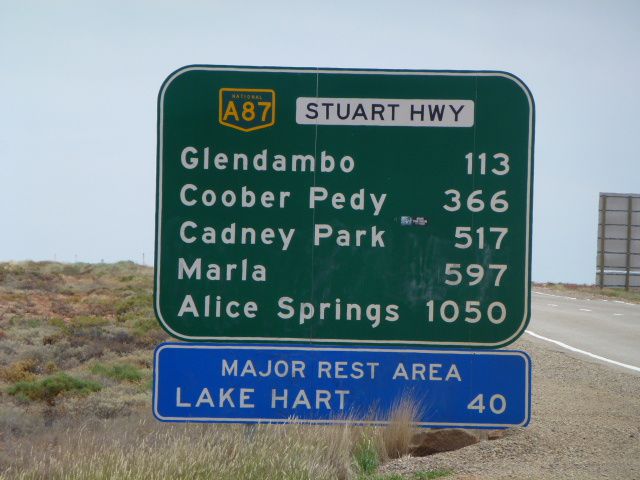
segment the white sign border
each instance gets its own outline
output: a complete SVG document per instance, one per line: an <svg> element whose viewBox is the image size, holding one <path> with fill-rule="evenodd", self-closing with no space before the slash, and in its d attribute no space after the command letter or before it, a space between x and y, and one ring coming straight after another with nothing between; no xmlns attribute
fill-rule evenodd
<svg viewBox="0 0 640 480"><path fill-rule="evenodd" d="M377 353L381 352L404 353L469 355L487 355L518 356L524 359L526 373L524 394L525 398L525 408L523 421L517 424L486 424L464 423L430 422L416 422L412 425L424 428L434 427L439 428L457 427L464 428L487 429L498 428L502 429L524 427L530 423L531 417L531 359L526 352L518 350L488 350L474 351L450 350L400 349L390 348L386 349L374 348L322 347L285 346L271 345L215 345L168 343L163 343L157 347L154 354L153 395L153 414L155 418L163 422L200 423L240 423L285 424L293 423L308 424L343 425L381 426L388 425L392 421L371 421L367 420L333 419L320 420L291 418L291 419L275 419L250 417L242 418L207 417L163 417L158 410L158 394L159 360L161 352L166 349L202 349L261 350L312 351L337 351Z"/></svg>

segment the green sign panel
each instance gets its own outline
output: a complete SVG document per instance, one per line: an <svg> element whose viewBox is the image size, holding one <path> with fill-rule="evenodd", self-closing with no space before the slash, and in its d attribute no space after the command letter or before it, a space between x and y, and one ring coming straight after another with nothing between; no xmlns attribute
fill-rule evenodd
<svg viewBox="0 0 640 480"><path fill-rule="evenodd" d="M183 340L266 341L494 347L509 344L525 331L530 312L530 261L534 102L526 86L512 74L493 72L395 71L192 66L180 69L168 77L159 93L155 310L161 325L172 335Z"/></svg>

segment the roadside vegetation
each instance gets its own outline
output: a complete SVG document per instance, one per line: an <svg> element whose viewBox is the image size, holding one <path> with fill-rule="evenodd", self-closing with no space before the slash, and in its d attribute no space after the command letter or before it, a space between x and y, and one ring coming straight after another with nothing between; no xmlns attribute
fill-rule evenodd
<svg viewBox="0 0 640 480"><path fill-rule="evenodd" d="M627 291L623 288L602 288L592 285L585 285L566 283L535 283L534 287L557 291L561 294L569 295L573 293L577 293L585 296L589 298L598 298L613 299L636 303L640 303L640 289L632 289Z"/></svg>
<svg viewBox="0 0 640 480"><path fill-rule="evenodd" d="M380 464L408 454L413 431L410 424L415 408L402 404L395 413L392 423L385 427L314 426L301 424L244 426L240 425L162 424L151 416L151 371L154 346L168 338L155 319L152 306L153 269L128 262L112 264L64 264L49 262L0 263L0 479L50 479L260 479L422 480L448 477L452 471L423 471L407 477L376 474Z"/></svg>
<svg viewBox="0 0 640 480"><path fill-rule="evenodd" d="M83 426L79 429L53 432L38 439L31 449L20 449L10 468L5 471L5 478L34 479L38 478L59 479L151 479L290 480L323 480L338 479L371 480L433 479L449 476L451 471L424 471L405 477L396 474L379 475L374 472L385 459L384 428L366 428L335 426L315 426L292 424L284 426L202 425L165 425L146 419L135 422L121 418Z"/></svg>

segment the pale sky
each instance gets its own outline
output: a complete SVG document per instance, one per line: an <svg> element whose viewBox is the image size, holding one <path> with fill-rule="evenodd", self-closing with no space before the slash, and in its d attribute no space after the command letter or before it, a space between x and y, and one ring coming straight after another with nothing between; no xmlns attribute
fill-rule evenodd
<svg viewBox="0 0 640 480"><path fill-rule="evenodd" d="M640 76L640 1L559 1L537 2L497 1L267 1L58 1L0 0L0 260L116 261L128 259L153 264L156 154L156 100L161 83L173 70L188 64L426 69L504 70L516 74L530 87L536 103L536 125L533 226L533 280L594 283L599 192L640 193L640 150L636 144L640 125L638 83Z"/></svg>

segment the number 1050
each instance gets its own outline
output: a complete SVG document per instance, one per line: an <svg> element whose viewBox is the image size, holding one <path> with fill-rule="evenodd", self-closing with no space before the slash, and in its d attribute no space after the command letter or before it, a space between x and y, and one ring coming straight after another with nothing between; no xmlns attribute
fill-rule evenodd
<svg viewBox="0 0 640 480"><path fill-rule="evenodd" d="M463 321L472 324L480 322L484 315L491 323L496 325L500 324L506 319L507 311L506 307L502 302L496 301L492 302L485 308L482 307L479 301L470 300L465 302ZM435 300L431 300L426 303L428 311L428 322L435 322L436 311L438 311L440 319L447 323L452 323L458 321L461 317L461 309L457 302L450 300L443 301L437 309Z"/></svg>

